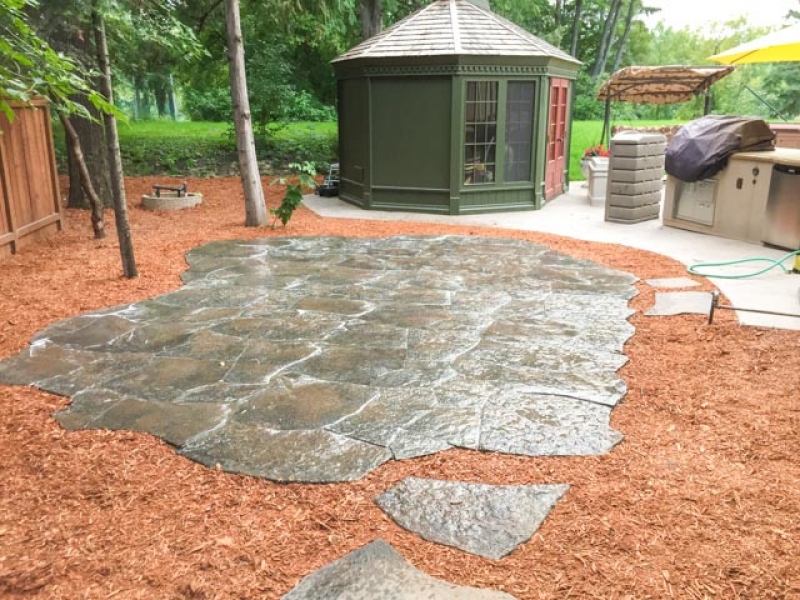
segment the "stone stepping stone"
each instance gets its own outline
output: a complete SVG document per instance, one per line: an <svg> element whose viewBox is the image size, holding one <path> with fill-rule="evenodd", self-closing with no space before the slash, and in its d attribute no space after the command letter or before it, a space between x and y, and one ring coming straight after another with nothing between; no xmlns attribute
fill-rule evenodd
<svg viewBox="0 0 800 600"><path fill-rule="evenodd" d="M710 311L712 298L710 293L706 292L665 292L661 293L657 292L655 295L655 305L644 314L647 316L671 316L683 314L699 314L708 315Z"/></svg>
<svg viewBox="0 0 800 600"><path fill-rule="evenodd" d="M695 287L700 285L699 283L691 279L684 277L677 277L675 278L664 278L650 279L646 280L646 283L653 287L662 288L680 288Z"/></svg>
<svg viewBox="0 0 800 600"><path fill-rule="evenodd" d="M426 540L455 547L466 552L492 559L499 560L532 537L551 510L568 489L569 485L509 485L499 486L408 477L376 499L377 504L402 527L419 535Z"/></svg>
<svg viewBox="0 0 800 600"><path fill-rule="evenodd" d="M306 577L292 590L284 596L283 600L474 600L516 600L513 596L501 592L454 585L432 577L413 567L385 541L379 539L346 555L338 560Z"/></svg>

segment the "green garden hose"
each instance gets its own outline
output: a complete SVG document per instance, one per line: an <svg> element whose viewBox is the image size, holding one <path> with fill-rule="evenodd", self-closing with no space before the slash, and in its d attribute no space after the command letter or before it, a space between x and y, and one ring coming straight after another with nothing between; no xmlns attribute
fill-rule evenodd
<svg viewBox="0 0 800 600"><path fill-rule="evenodd" d="M722 262L699 263L689 266L686 270L691 274L706 277L725 279L743 279L757 276L767 272L774 268L779 267L786 273L793 272L800 272L800 249L789 253L780 259L762 258L751 258ZM768 266L754 272L745 274L731 275L707 273L700 272L700 269L728 266L748 263L755 262L768 263ZM794 269L785 267L782 263L791 257L795 257Z"/></svg>

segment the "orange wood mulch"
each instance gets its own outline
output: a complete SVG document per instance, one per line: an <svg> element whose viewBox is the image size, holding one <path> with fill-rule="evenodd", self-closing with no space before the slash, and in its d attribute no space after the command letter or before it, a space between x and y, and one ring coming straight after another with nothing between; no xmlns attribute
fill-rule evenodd
<svg viewBox="0 0 800 600"><path fill-rule="evenodd" d="M50 415L70 400L24 387L0 387L0 598L278 599L308 573L381 536L417 567L432 575L455 583L503 590L522 600L553 598L800 598L800 332L740 327L727 311L708 327L703 316L642 317L653 302L653 289L639 282L640 293L631 303L636 333L624 349L631 361L620 371L630 391L612 415L612 425L626 437L608 456L538 459L456 450L414 460L388 463L354 483L330 485L285 485L211 470L176 455L170 446L148 435L109 431L64 432ZM642 251L533 233L425 224L323 219L301 208L285 231L243 228L244 207L238 178L190 180L189 187L205 194L202 207L175 213L146 213L133 202L155 182L152 178L127 179L131 222L140 278L122 280L112 213L107 213L108 239L93 241L87 212L67 211L67 230L0 262L0 358L22 350L35 332L59 319L119 303L136 301L178 288L186 250L213 239L292 235L384 236L401 233L487 235L527 239L647 278L685 275L676 261ZM500 484L570 483L571 488L532 540L501 561L491 561L425 541L397 526L372 503L375 496L408 475ZM266 186L272 207L281 190Z"/></svg>

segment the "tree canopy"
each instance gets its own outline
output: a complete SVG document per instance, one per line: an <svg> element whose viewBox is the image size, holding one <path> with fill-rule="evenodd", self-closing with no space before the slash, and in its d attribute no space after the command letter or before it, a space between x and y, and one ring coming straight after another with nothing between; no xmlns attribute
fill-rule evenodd
<svg viewBox="0 0 800 600"><path fill-rule="evenodd" d="M74 112L86 112L83 107L73 102L70 97L83 92L96 107L108 108L101 95L87 84L76 62L66 55L56 52L30 25L25 10L39 6L34 0L0 0L0 108L10 120L14 117L10 107L11 102L26 102L35 96L48 96Z"/></svg>
<svg viewBox="0 0 800 600"><path fill-rule="evenodd" d="M133 118L176 118L174 99L178 99L185 116L197 120L231 120L231 111L225 44L225 23L222 0L121 0L116 2L102 1L119 90L117 104ZM256 132L267 136L275 122L298 120L329 120L334 117L335 81L329 61L362 39L365 10L385 28L431 0L277 0L268 4L257 0L241 0L241 18L250 101ZM765 33L742 20L693 28L674 29L658 22L658 12L644 0L491 0L492 9L527 30L569 52L584 62L575 105L576 119L601 118L602 106L594 100L595 90L608 74L628 65L707 64L709 55ZM5 100L23 100L37 93L51 93L66 100L81 87L80 54L72 41L81 39L80 32L66 31L86 9L89 0L0 0L0 73ZM769 115L770 111L745 89L755 90L789 118L800 114L800 102L793 92L800 69L793 65L740 67L734 75L715 86L714 111ZM685 117L696 113L696 105L661 107L632 105L620 108L629 118L662 118Z"/></svg>

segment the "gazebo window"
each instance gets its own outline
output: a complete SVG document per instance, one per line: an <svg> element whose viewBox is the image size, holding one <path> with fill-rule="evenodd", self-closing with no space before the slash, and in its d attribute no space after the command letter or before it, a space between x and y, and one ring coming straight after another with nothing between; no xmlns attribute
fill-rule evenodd
<svg viewBox="0 0 800 600"><path fill-rule="evenodd" d="M535 85L532 81L509 81L507 89L506 108L504 181L509 182L529 181L531 177L531 156L533 108Z"/></svg>
<svg viewBox="0 0 800 600"><path fill-rule="evenodd" d="M478 184L527 182L531 181L531 164L535 90L535 81L467 81L466 86L465 113L464 185ZM498 130L502 133L499 140L504 143L502 149L502 175L497 170L497 136ZM504 107L499 107L500 92L504 92Z"/></svg>
<svg viewBox="0 0 800 600"><path fill-rule="evenodd" d="M465 141L464 180L466 184L489 183L495 181L496 157L496 144L498 109L498 81L472 81L467 83L466 96Z"/></svg>

